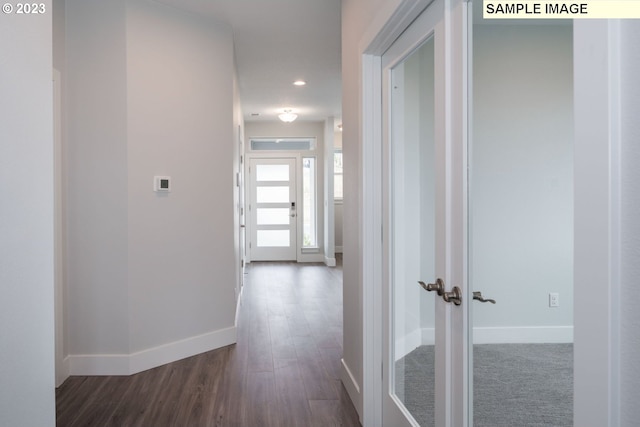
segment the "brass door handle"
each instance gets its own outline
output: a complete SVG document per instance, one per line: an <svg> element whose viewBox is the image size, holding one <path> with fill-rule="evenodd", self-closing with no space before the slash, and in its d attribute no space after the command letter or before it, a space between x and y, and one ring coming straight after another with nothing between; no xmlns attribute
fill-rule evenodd
<svg viewBox="0 0 640 427"><path fill-rule="evenodd" d="M473 294L473 299L485 303L485 302L489 302L493 304L496 304L496 301L493 299L485 299L482 295L480 291L474 291Z"/></svg>

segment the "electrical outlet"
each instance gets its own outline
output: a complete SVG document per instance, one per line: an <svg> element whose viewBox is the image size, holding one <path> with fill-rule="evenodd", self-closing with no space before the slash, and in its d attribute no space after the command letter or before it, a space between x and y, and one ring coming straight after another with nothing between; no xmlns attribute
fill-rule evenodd
<svg viewBox="0 0 640 427"><path fill-rule="evenodd" d="M556 308L554 307L559 307L560 303L559 302L559 294L557 293L549 293L549 307Z"/></svg>

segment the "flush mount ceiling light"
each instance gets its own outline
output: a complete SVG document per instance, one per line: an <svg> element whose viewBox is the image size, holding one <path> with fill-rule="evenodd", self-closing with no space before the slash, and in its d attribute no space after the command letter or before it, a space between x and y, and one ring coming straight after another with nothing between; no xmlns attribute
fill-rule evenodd
<svg viewBox="0 0 640 427"><path fill-rule="evenodd" d="M302 80L297 80L292 83L296 86L304 86L306 85L306 81Z"/></svg>
<svg viewBox="0 0 640 427"><path fill-rule="evenodd" d="M283 113L279 114L279 119L284 122L287 123L293 122L297 117L297 115L293 113L291 109L285 109Z"/></svg>

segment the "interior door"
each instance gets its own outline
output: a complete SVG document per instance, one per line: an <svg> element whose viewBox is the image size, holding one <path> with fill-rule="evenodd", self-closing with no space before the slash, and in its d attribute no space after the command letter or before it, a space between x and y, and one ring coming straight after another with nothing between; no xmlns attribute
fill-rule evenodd
<svg viewBox="0 0 640 427"><path fill-rule="evenodd" d="M297 248L296 226L297 222L296 177L295 158L284 158L280 159L270 158L253 158L250 163L249 174L251 186L251 200L250 207L251 228L250 251L252 261L269 261L296 260Z"/></svg>
<svg viewBox="0 0 640 427"><path fill-rule="evenodd" d="M609 334L615 325L616 269L606 272L615 235L615 210L607 211L618 190L610 168L617 162L616 139L606 140L617 132L616 115L610 115L612 77L606 73L610 27L568 21L546 22L481 21L481 5L446 0L444 18L436 0L396 41L382 57L383 218L382 421L382 426L469 426L614 425L616 373L616 344ZM590 177L595 171L603 171L597 180ZM592 238L599 223L600 237ZM599 281L591 278L604 269Z"/></svg>
<svg viewBox="0 0 640 427"><path fill-rule="evenodd" d="M462 299L447 282L452 276L448 271L454 266L450 263L453 242L448 231L452 227L451 202L453 196L447 123L447 91L435 82L442 82L446 73L444 1L435 0L382 57L383 86L384 124L384 159L386 191L385 228L386 255L383 270L385 279L383 292L388 303L384 309L383 372L383 426L429 426L450 424L455 409L451 398L455 380L452 367L451 310L462 310L455 302Z"/></svg>

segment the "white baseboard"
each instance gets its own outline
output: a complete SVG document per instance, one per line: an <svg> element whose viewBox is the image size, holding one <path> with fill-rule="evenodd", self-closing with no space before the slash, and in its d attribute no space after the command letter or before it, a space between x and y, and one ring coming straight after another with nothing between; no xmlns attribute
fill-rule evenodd
<svg viewBox="0 0 640 427"><path fill-rule="evenodd" d="M333 258L325 257L324 260L325 265L329 267L335 267L336 265L336 259L334 256Z"/></svg>
<svg viewBox="0 0 640 427"><path fill-rule="evenodd" d="M70 375L75 376L108 375L129 375L129 355L125 354L101 354L97 355L69 355L70 365Z"/></svg>
<svg viewBox="0 0 640 427"><path fill-rule="evenodd" d="M344 360L345 359L341 359L341 379L344 386L356 410L359 415L360 421L362 421L362 398L359 384L353 375L351 371Z"/></svg>
<svg viewBox="0 0 640 427"><path fill-rule="evenodd" d="M236 326L189 338L131 354L83 355L69 355L69 375L130 375L159 366L232 344L236 342Z"/></svg>
<svg viewBox="0 0 640 427"><path fill-rule="evenodd" d="M242 304L242 299L244 291L244 284L241 288L239 293L237 297L236 307L235 326L236 327L237 327L239 318L240 308Z"/></svg>
<svg viewBox="0 0 640 427"><path fill-rule="evenodd" d="M70 375L70 360L69 355L62 360L61 366L57 367L56 374L56 388L62 385Z"/></svg>
<svg viewBox="0 0 640 427"><path fill-rule="evenodd" d="M541 327L476 327L473 331L474 336L473 340L475 344L495 344L518 343L573 343L573 326L543 326Z"/></svg>
<svg viewBox="0 0 640 427"><path fill-rule="evenodd" d="M323 253L312 253L314 252L309 253L303 252L302 254L298 254L298 256L296 262L301 263L324 263L325 261L325 257Z"/></svg>
<svg viewBox="0 0 640 427"><path fill-rule="evenodd" d="M417 348L422 345L427 345L423 338L425 329L415 329L407 335L396 340L395 352L394 356L396 361L404 357L411 352Z"/></svg>
<svg viewBox="0 0 640 427"><path fill-rule="evenodd" d="M473 329L473 338L474 344L506 344L511 343L516 344L531 343L535 344L544 343L573 343L573 326L545 326L543 327L477 327ZM433 345L435 342L435 332L434 328L424 328L420 329L416 329L396 341L395 354L395 359L398 360L406 355L421 345Z"/></svg>

